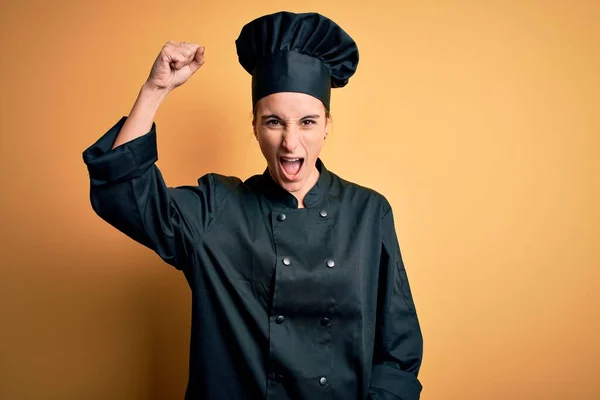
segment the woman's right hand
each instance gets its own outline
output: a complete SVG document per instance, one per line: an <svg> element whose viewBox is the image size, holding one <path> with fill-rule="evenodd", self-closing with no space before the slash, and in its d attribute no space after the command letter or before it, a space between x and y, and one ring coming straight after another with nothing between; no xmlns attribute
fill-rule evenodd
<svg viewBox="0 0 600 400"><path fill-rule="evenodd" d="M164 46L155 60L145 86L149 87L153 89L170 91L186 82L204 63L204 48L197 44L182 42L168 41Z"/></svg>
<svg viewBox="0 0 600 400"><path fill-rule="evenodd" d="M150 131L156 114L162 102L170 91L186 82L204 63L204 48L197 44L169 41L163 47L152 67L149 77L140 90L130 113L113 144L112 149L142 136Z"/></svg>

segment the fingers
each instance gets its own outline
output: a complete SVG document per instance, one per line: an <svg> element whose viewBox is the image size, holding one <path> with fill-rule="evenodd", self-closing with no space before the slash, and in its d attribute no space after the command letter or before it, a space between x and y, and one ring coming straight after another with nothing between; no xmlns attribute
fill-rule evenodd
<svg viewBox="0 0 600 400"><path fill-rule="evenodd" d="M183 42L182 43L178 49L183 54L192 61L191 60L194 56L200 47L200 45Z"/></svg>
<svg viewBox="0 0 600 400"><path fill-rule="evenodd" d="M178 70L187 65L191 62L190 56L182 51L174 50L173 57L171 64L172 67Z"/></svg>
<svg viewBox="0 0 600 400"><path fill-rule="evenodd" d="M183 42L168 41L163 50L168 59L169 63L172 68L179 69L187 65L194 69L198 69L204 62L204 48L199 46L199 44Z"/></svg>

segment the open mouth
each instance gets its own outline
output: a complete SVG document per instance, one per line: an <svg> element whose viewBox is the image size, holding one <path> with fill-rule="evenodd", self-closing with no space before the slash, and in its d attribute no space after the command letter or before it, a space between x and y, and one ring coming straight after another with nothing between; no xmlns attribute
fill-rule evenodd
<svg viewBox="0 0 600 400"><path fill-rule="evenodd" d="M299 175L304 162L304 158L280 157L279 159L282 172L283 172L284 176L287 180L296 180Z"/></svg>

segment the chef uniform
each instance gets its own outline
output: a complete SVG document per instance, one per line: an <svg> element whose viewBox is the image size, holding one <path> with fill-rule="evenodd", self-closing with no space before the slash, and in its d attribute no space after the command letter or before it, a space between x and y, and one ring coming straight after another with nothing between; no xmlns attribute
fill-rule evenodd
<svg viewBox="0 0 600 400"><path fill-rule="evenodd" d="M127 117L123 117L82 154L90 175L90 197L93 210L106 222L154 252L166 262L184 274L192 293L192 319L189 375L185 399L265 399L418 400L422 386L417 378L422 358L422 335L395 231L392 209L384 195L345 180L327 169L321 159L317 159L318 181L304 199L305 208L298 208L297 199L274 181L267 170L246 180L214 173L201 175L197 185L167 187L157 166L156 124L143 136L111 149ZM344 86L358 65L358 50L353 40L334 22L320 14L282 12L259 17L244 26L236 43L240 63L252 76L252 103L271 93L293 91L314 95L329 109L330 89Z"/></svg>

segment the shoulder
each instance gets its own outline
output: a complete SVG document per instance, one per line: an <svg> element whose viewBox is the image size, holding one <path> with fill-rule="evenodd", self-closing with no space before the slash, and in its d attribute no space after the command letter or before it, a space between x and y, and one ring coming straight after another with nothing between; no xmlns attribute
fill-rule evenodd
<svg viewBox="0 0 600 400"><path fill-rule="evenodd" d="M249 177L242 183L242 184L247 187L253 187L260 186L263 175L257 174L254 175Z"/></svg>
<svg viewBox="0 0 600 400"><path fill-rule="evenodd" d="M207 173L198 178L198 188L203 191L211 191L217 201L222 201L231 193L237 190L243 182L239 177L225 175L217 173Z"/></svg>
<svg viewBox="0 0 600 400"><path fill-rule="evenodd" d="M388 200L384 194L372 188L343 178L333 172L329 171L332 176L332 194L339 197L340 201L353 203L365 210L378 211L382 217L391 210L391 206Z"/></svg>
<svg viewBox="0 0 600 400"><path fill-rule="evenodd" d="M242 181L238 177L225 175L214 173L207 173L197 178L197 185L183 185L169 188L172 196L176 197L186 197L190 196L194 197L203 198L206 200L212 200L215 204L219 204L223 200L240 185Z"/></svg>
<svg viewBox="0 0 600 400"><path fill-rule="evenodd" d="M220 189L218 190L230 191L234 190L242 184L242 180L238 177L234 176L229 176L221 174L215 173L208 173L198 178L198 186L207 185Z"/></svg>

